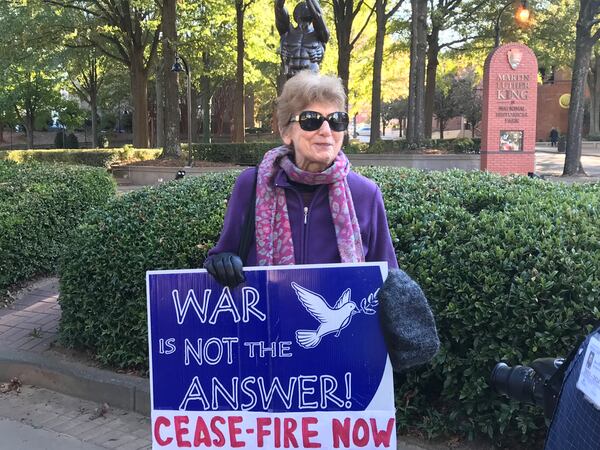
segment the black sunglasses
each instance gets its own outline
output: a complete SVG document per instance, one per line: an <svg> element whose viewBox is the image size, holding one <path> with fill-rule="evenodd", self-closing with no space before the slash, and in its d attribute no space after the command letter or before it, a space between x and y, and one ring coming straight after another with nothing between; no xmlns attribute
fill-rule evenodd
<svg viewBox="0 0 600 450"><path fill-rule="evenodd" d="M302 130L307 131L315 131L321 128L324 121L328 122L329 126L332 131L340 132L344 131L348 128L349 120L349 115L345 112L334 112L326 116L314 111L304 111L297 115L292 117L288 122L298 122Z"/></svg>

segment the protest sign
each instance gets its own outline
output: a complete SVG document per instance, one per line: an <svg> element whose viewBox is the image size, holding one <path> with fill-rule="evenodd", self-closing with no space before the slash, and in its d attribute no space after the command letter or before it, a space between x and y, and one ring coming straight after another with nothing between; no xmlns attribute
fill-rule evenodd
<svg viewBox="0 0 600 450"><path fill-rule="evenodd" d="M363 263L245 268L246 282L234 289L222 286L203 270L149 271L147 281L153 448L247 448L251 449L302 448L396 448L392 371L378 319L376 295L387 274L387 263Z"/></svg>

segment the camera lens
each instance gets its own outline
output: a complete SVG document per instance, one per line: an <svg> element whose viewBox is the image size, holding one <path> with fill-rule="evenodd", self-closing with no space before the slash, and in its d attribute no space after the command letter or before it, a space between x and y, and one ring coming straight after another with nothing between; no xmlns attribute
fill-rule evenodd
<svg viewBox="0 0 600 450"><path fill-rule="evenodd" d="M530 403L536 403L534 393L534 370L530 367L518 365L512 368L505 363L499 362L494 368L491 375L490 384L498 393L503 394L515 400Z"/></svg>

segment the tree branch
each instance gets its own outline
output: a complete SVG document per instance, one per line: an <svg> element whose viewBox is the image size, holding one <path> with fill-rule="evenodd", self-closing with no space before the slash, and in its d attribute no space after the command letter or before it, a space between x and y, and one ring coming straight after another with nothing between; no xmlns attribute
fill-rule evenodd
<svg viewBox="0 0 600 450"><path fill-rule="evenodd" d="M129 55L123 53L119 47L117 49L119 50L120 56L113 53L107 49L99 42L95 41L96 47L105 55L111 58L121 62L129 67L130 63ZM110 40L111 36L106 36L105 38ZM121 45L119 42L119 46Z"/></svg>
<svg viewBox="0 0 600 450"><path fill-rule="evenodd" d="M47 4L77 10L92 15L96 17L101 17L98 13L94 11L74 3L72 1L62 0L42 0Z"/></svg>
<svg viewBox="0 0 600 450"><path fill-rule="evenodd" d="M162 26L162 22L159 27L155 30L151 46L150 52L146 66L146 70L150 70L149 69L152 64L157 53L157 52L159 41Z"/></svg>
<svg viewBox="0 0 600 450"><path fill-rule="evenodd" d="M385 20L387 23L387 20L395 14L403 3L404 0L399 0L396 4L389 12L385 14Z"/></svg>
<svg viewBox="0 0 600 450"><path fill-rule="evenodd" d="M359 32L358 33L355 37L350 43L350 48L353 48L356 42L364 31L374 12L374 9L371 9L371 11L368 16Z"/></svg>
<svg viewBox="0 0 600 450"><path fill-rule="evenodd" d="M453 45L466 42L470 40L478 38L483 37L482 35L477 35L473 36L469 36L459 39L458 39L448 42L441 44L439 44L440 49L445 47L449 47Z"/></svg>

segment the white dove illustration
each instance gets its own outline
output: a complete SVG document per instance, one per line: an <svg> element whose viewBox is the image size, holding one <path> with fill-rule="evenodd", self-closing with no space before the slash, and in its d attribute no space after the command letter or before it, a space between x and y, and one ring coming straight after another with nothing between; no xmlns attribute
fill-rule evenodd
<svg viewBox="0 0 600 450"><path fill-rule="evenodd" d="M346 289L336 303L332 309L322 296L292 282L291 284L304 307L321 323L317 330L296 330L296 340L299 345L304 348L313 348L318 345L322 337L331 333L336 332L336 337L338 337L342 329L349 325L352 316L358 312L357 305L350 300L351 288Z"/></svg>

